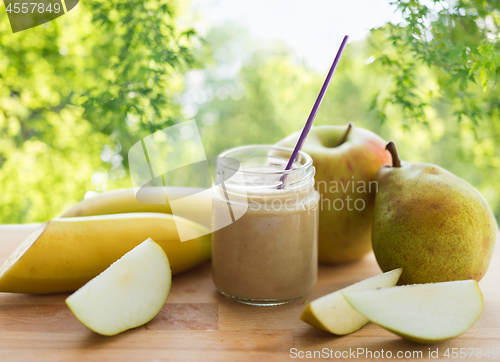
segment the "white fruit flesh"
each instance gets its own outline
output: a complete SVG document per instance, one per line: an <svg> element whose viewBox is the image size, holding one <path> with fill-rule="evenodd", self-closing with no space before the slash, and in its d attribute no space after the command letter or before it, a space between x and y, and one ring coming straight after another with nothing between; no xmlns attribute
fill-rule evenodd
<svg viewBox="0 0 500 362"><path fill-rule="evenodd" d="M378 290L364 291L345 291L343 294L351 306L371 321L407 339L421 343L434 343L455 337L465 332L472 327L479 318L483 309L483 298L477 282L473 280L458 281L439 283L408 285Z"/></svg>
<svg viewBox="0 0 500 362"><path fill-rule="evenodd" d="M381 288L392 287L396 284L402 272L402 269L397 269L380 275L361 281L343 289L324 296L315 300L306 308L301 316L301 319L312 325L328 332L340 335L351 333L359 329L369 321L350 306L341 294L342 291L351 291L368 290Z"/></svg>
<svg viewBox="0 0 500 362"><path fill-rule="evenodd" d="M153 319L163 306L169 294L171 283L171 272L167 256L161 247L151 239L147 239L114 263L107 269L66 299L67 304L73 313L82 323L95 332L105 335L113 335L142 325Z"/></svg>

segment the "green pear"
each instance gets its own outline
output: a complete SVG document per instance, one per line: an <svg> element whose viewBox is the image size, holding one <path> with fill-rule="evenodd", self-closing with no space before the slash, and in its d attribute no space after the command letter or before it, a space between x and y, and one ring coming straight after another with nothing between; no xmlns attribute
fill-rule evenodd
<svg viewBox="0 0 500 362"><path fill-rule="evenodd" d="M369 320L398 335L413 342L429 344L439 342L453 338L464 333L472 327L481 316L484 305L482 294L476 280L463 280L450 282L409 285L375 290L353 291L346 290L342 292L343 296L354 309Z"/></svg>
<svg viewBox="0 0 500 362"><path fill-rule="evenodd" d="M354 127L351 122L347 127L343 126L320 126L311 128L301 150L311 155L316 172L316 188L320 194L319 215L318 258L320 262L333 263L352 261L360 258L371 250L371 232L373 212L376 189L375 177L380 166L391 161L390 155L385 149L386 142L374 133L362 128ZM278 145L293 148L296 144L300 131L280 141Z"/></svg>
<svg viewBox="0 0 500 362"><path fill-rule="evenodd" d="M338 335L345 335L358 330L370 321L350 306L344 298L342 292L352 291L373 290L395 286L401 274L402 269L397 269L361 281L342 289L321 297L309 303L302 313L300 319L309 324L315 327L330 333Z"/></svg>
<svg viewBox="0 0 500 362"><path fill-rule="evenodd" d="M403 272L398 284L428 283L470 279L480 280L487 271L492 255L496 238L497 228L494 216L486 201L477 190L464 180L435 165L423 163L400 163L395 144L391 142L386 146L392 155L394 165L381 167L377 175L379 193L376 195L372 234L373 249L378 263L382 270L386 271L402 267Z"/></svg>

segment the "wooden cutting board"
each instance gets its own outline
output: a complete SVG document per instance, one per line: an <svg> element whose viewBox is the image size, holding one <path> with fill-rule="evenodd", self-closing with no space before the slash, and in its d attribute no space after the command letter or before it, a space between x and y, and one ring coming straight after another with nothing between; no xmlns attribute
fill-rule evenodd
<svg viewBox="0 0 500 362"><path fill-rule="evenodd" d="M489 271L480 283L485 303L483 315L473 328L463 335L450 341L428 346L408 342L371 323L351 335L336 337L311 327L298 319L306 302L381 272L372 253L358 262L336 266L320 266L318 283L309 295L288 305L273 307L256 307L239 304L218 295L212 284L210 262L191 271L174 277L170 297L161 312L148 324L113 337L106 337L95 334L79 323L63 302L68 294L48 295L29 295L0 293L0 361L102 361L106 360L139 361L285 361L305 359L307 352L319 354L324 348L330 354L352 358L355 351L359 351L358 360L380 360L376 354L392 352L393 358L402 353L420 360L428 359L430 351L444 360L463 360L500 361L500 355L493 359L493 348L500 354L500 252L497 246ZM35 226L0 226L0 261L2 262ZM447 350L452 354L452 348L466 352L467 358L461 359L443 356ZM478 358L481 347L483 355L488 348L490 357ZM372 358L366 358L366 354L372 352Z"/></svg>

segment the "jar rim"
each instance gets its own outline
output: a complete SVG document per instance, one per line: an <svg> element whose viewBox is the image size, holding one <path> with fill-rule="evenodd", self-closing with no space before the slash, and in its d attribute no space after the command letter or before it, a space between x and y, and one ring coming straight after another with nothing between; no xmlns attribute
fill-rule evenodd
<svg viewBox="0 0 500 362"><path fill-rule="evenodd" d="M293 167L289 170L259 170L237 169L229 165L225 165L228 169L240 172L246 173L272 175L287 175L296 172L306 170L312 166L313 162L312 157L304 151L300 150L299 151L297 158L302 157L306 161L297 167ZM255 149L264 149L284 151L289 152L291 157L293 149L288 147L273 145L246 145L248 146L243 146L232 148L223 152L219 155L219 159L230 158L232 153ZM297 161L295 161L294 164L295 165Z"/></svg>

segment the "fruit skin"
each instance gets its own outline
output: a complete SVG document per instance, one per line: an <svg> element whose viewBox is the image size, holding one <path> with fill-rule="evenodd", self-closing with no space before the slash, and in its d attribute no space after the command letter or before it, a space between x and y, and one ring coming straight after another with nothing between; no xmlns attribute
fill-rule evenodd
<svg viewBox="0 0 500 362"><path fill-rule="evenodd" d="M444 341L458 336L464 333L474 325L482 314L484 306L483 296L476 280L465 280L439 283L417 284L387 288L383 290L356 291L352 292L348 291L342 292L343 296L354 309L374 323L405 339L422 344L430 344ZM456 326L456 321L449 320L450 314L455 318L464 319L468 318L469 326L462 326L453 333L443 334L437 339L435 331L429 330L430 323L437 327L451 325L454 321ZM464 298L474 298L479 308L468 311L475 314L464 315L464 310L453 310L456 305L460 307L465 304ZM461 297L453 299L446 295L454 292L440 290L454 285L463 288ZM377 294L384 294L385 300L376 302L373 297ZM407 302L401 303L402 292L411 292L406 294ZM391 324L387 320L387 314L391 314L394 318ZM441 305L436 309L431 309L438 300ZM380 309L379 315L375 315L373 308ZM452 311L452 313L443 312L443 308ZM409 315L414 319L410 322ZM422 334L429 333L427 337ZM414 330L416 325L419 330ZM397 305L398 298L400 303Z"/></svg>
<svg viewBox="0 0 500 362"><path fill-rule="evenodd" d="M360 314L347 303L342 294L345 291L353 291L377 289L395 286L401 274L402 269L397 269L392 271L363 280L347 287L319 298L309 303L302 313L300 319L309 324L317 328L330 333L338 335L345 335L353 332L359 329L366 324L369 320ZM332 321L333 316L336 320Z"/></svg>
<svg viewBox="0 0 500 362"><path fill-rule="evenodd" d="M426 283L470 279L481 280L488 268L492 255L496 238L497 228L494 216L486 201L476 189L462 179L435 165L423 163L403 163L401 167L382 166L377 175L380 190L376 197L372 236L373 248L377 261L383 272L402 266L404 270L398 284Z"/></svg>
<svg viewBox="0 0 500 362"><path fill-rule="evenodd" d="M172 215L156 213L131 213L123 214L57 219L47 222L29 236L7 260L0 269L0 292L37 293L54 293L74 291L103 271L112 263L146 239L151 237L164 249L169 258L173 275L185 271L210 259L211 255L211 235L205 227L187 219L177 220L188 230L192 230L196 235L200 228L208 233L204 236L181 242L178 235L176 224Z"/></svg>
<svg viewBox="0 0 500 362"><path fill-rule="evenodd" d="M88 328L97 333L108 336L115 335L129 329L138 327L152 320L160 311L167 300L170 292L172 277L168 259L163 249L151 239L147 239L115 262L108 268L66 299L66 304L78 320ZM138 303L141 307L137 308Z"/></svg>
<svg viewBox="0 0 500 362"><path fill-rule="evenodd" d="M113 214L151 212L172 214L172 210L169 203L163 204L149 204L138 201L132 188L128 188L106 192L83 200L72 206L63 213L59 218ZM208 193L202 193L203 189L186 187L147 187L139 191L144 198L158 201L167 199L167 194L179 198L185 196L192 195L180 211L176 209L177 215L199 223L211 228L212 209L211 211L212 203L211 198Z"/></svg>
<svg viewBox="0 0 500 362"><path fill-rule="evenodd" d="M338 146L346 132L346 126L320 126L312 127L301 149L312 157L316 173L315 177L317 189L320 193L319 230L318 258L320 262L329 263L335 263L351 261L359 259L371 250L371 230L376 186L372 183L372 192L356 192L359 186L364 184L367 191L369 191L369 182L374 181L378 170L384 163L390 162L391 156L385 149L386 142L377 135L363 128L352 127L344 143ZM281 146L294 147L297 141L300 131L277 143ZM338 211L334 209L333 202L337 199L347 200L347 196L351 199L350 204L351 212L347 208L346 201L343 209ZM352 203L357 199L362 199L366 205L363 210L357 211ZM355 192L352 192L352 183L346 184L354 180ZM340 201L337 201L336 208L340 210ZM335 181L338 186L338 192L334 189ZM361 209L361 200L357 205ZM344 193L342 187L347 188Z"/></svg>

